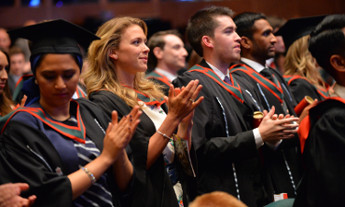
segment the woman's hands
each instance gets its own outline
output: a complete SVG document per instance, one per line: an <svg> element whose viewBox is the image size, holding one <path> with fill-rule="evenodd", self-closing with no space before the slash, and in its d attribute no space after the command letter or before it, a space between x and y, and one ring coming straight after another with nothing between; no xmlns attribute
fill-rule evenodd
<svg viewBox="0 0 345 207"><path fill-rule="evenodd" d="M194 103L194 101L197 97L202 87L200 84L196 89L197 91L193 93L190 99L191 104L193 108L193 110L187 115L182 119L178 126L177 136L186 140L188 140L188 145L190 149L191 146L191 137L193 122L194 113L195 107L199 105L204 98L205 97L200 97L197 101L197 103ZM179 95L184 89L185 91L185 87L180 88L175 88L175 95ZM194 84L198 84L198 80L197 79L194 83ZM193 107L193 104L197 104L195 105Z"/></svg>
<svg viewBox="0 0 345 207"><path fill-rule="evenodd" d="M178 88L174 88L172 84L170 85L169 96L165 98L169 110L167 116L161 125L158 130L163 133L170 137L172 136L179 125L178 136L190 140L190 134L192 125L193 113L194 109L199 105L204 98L202 97L198 98L195 102L194 100L198 97L199 93L202 88L198 80L192 80L186 87ZM164 138L161 134L155 133L150 139L149 143L147 161L147 168L148 170L161 154L168 142L168 139Z"/></svg>
<svg viewBox="0 0 345 207"><path fill-rule="evenodd" d="M116 111L112 111L112 122L108 126L104 140L104 148L101 154L109 159L111 163L114 163L118 157L121 151L127 146L133 135L137 126L140 122L139 118L142 113L136 105L129 114L125 116L118 122L118 116Z"/></svg>
<svg viewBox="0 0 345 207"><path fill-rule="evenodd" d="M264 142L267 142L271 144L275 144L276 143L282 139L285 139L292 138L297 131L298 123L297 125L298 118L293 116L287 115L284 118L284 115L280 114L281 115L274 114L275 110L274 105L270 111L271 112L264 111L264 117L258 128L262 138Z"/></svg>
<svg viewBox="0 0 345 207"><path fill-rule="evenodd" d="M201 84L200 86L198 80L193 80L189 82L187 86L182 88L183 89L175 88L174 89L173 85L170 85L169 96L165 98L167 104L169 109L168 116L170 116L174 119L177 119L179 123L195 109L201 102L204 98L202 97L198 97L200 98L195 101L195 100L198 96L198 95L202 88Z"/></svg>
<svg viewBox="0 0 345 207"><path fill-rule="evenodd" d="M104 139L104 144L102 153L95 159L89 163L84 167L88 169L88 171L92 173L96 180L99 179L104 172L120 157L118 164L122 164L127 168L122 168L120 172L126 174L125 181L121 183L121 188L126 188L128 181L132 175L133 171L130 164L128 164L128 160L124 159L125 156L120 156L125 154L125 148L128 144L132 137L137 126L140 121L139 118L141 114L138 106L135 106L130 113L126 116L122 118L120 122L118 122L118 116L116 111L112 111L112 120L109 124ZM73 199L75 199L83 193L90 187L92 183L88 175L83 170L79 170L67 175L71 182ZM115 181L118 181L117 176ZM122 161L123 163L119 163Z"/></svg>

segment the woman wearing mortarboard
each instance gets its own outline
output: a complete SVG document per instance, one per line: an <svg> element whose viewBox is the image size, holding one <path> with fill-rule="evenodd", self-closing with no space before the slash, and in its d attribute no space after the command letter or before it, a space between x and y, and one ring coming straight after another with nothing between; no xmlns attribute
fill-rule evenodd
<svg viewBox="0 0 345 207"><path fill-rule="evenodd" d="M30 61L34 76L31 83L26 86L34 95L29 107L20 108L9 114L2 130L0 145L0 183L17 182L24 182L29 184L30 188L21 196L37 195L35 206L118 206L121 200L118 192L123 191L130 185L133 173L133 168L127 157L125 149L139 121L140 113L138 107L134 107L129 116L124 117L118 123L117 112L112 112L111 121L108 125L107 116L91 102L85 99L71 100L79 80L80 71L82 67L82 61L79 44L86 44L98 38L84 29L63 20L54 20L22 28L12 31L14 35L32 40L31 56Z"/></svg>

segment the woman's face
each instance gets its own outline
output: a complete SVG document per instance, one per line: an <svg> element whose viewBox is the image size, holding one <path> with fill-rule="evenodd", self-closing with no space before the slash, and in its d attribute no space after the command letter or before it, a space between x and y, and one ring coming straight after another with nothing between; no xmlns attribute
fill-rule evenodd
<svg viewBox="0 0 345 207"><path fill-rule="evenodd" d="M4 91L4 87L5 88L8 77L8 75L6 69L8 66L8 61L6 55L2 52L0 50L0 95L2 95Z"/></svg>
<svg viewBox="0 0 345 207"><path fill-rule="evenodd" d="M47 105L53 107L57 107L62 106L65 104L69 104L70 100L74 93L76 89L79 79L80 74L80 70L75 60L71 55L67 54L46 54L43 58L40 64L36 69L36 79L39 86L40 92L40 101L41 105Z"/></svg>
<svg viewBox="0 0 345 207"><path fill-rule="evenodd" d="M149 49L146 44L146 36L143 30L140 26L136 25L132 25L125 29L125 30L121 36L121 40L118 49L112 51L110 57L115 60L116 70L121 70L127 73L134 75L138 72L145 72L147 69L147 64Z"/></svg>

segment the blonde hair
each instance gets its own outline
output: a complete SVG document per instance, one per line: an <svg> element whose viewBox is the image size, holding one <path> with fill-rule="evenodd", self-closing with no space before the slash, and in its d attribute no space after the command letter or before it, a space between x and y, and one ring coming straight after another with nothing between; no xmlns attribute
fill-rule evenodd
<svg viewBox="0 0 345 207"><path fill-rule="evenodd" d="M248 207L244 203L233 196L225 192L217 191L209 193L208 193L198 196L194 201L190 203L189 207Z"/></svg>
<svg viewBox="0 0 345 207"><path fill-rule="evenodd" d="M93 41L89 48L88 55L88 69L82 76L87 89L88 94L101 90L107 90L117 95L127 103L131 107L138 104L136 92L130 88L122 86L119 81L115 71L116 67L114 60L109 57L111 50L118 49L120 44L122 35L127 28L133 25L139 25L147 36L147 27L145 22L141 19L130 17L120 17L118 18L114 18L108 21L101 26L95 34L101 38L100 40ZM161 92L160 88L151 81L145 78L145 72L135 74L134 89L147 95L152 99L161 99L165 95Z"/></svg>
<svg viewBox="0 0 345 207"><path fill-rule="evenodd" d="M295 41L289 48L286 55L284 65L285 75L299 75L308 79L314 86L319 87L324 87L324 83L319 72L317 68L315 59L312 56L308 49L308 42L310 37L311 36L307 35Z"/></svg>

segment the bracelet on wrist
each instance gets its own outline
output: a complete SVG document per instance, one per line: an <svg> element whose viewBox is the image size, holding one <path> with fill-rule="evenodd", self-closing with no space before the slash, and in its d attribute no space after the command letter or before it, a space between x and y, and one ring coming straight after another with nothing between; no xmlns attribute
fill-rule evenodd
<svg viewBox="0 0 345 207"><path fill-rule="evenodd" d="M157 130L157 133L163 136L164 138L170 140L168 141L173 141L173 139L164 133L160 132L162 131Z"/></svg>
<svg viewBox="0 0 345 207"><path fill-rule="evenodd" d="M94 173L92 173L86 168L82 166L79 166L81 170L85 172L90 179L92 184L94 184L96 181L96 179L94 175L92 174Z"/></svg>

